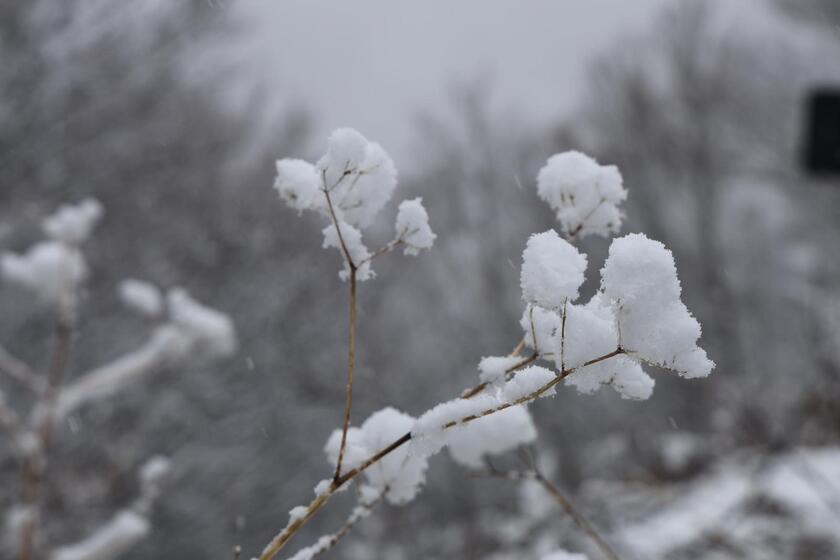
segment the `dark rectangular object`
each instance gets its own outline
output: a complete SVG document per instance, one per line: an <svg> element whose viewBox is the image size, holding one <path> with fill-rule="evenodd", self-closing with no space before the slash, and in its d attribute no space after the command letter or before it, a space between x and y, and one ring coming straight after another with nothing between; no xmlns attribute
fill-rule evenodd
<svg viewBox="0 0 840 560"><path fill-rule="evenodd" d="M804 160L804 164L807 171L816 175L840 174L840 89L821 88L812 92L807 102L806 115L806 130Z"/></svg>

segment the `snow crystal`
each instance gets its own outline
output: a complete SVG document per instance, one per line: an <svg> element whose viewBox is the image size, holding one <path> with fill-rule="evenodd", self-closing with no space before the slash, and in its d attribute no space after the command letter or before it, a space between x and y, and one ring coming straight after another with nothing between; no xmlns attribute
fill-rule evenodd
<svg viewBox="0 0 840 560"><path fill-rule="evenodd" d="M410 255L417 255L421 249L431 249L436 236L430 228L428 222L428 215L422 204L422 199L418 197L412 200L406 200L400 203L398 210L395 227L398 239L402 240L406 246L403 254Z"/></svg>
<svg viewBox="0 0 840 560"><path fill-rule="evenodd" d="M195 337L198 344L211 355L220 357L230 355L236 350L237 344L234 328L231 320L227 315L198 303L184 289L176 288L169 291L167 295L167 300L169 311L172 321Z"/></svg>
<svg viewBox="0 0 840 560"><path fill-rule="evenodd" d="M535 392L549 383L556 378L555 373L548 369L540 366L531 366L524 369L517 371L516 375L503 386L501 390L501 400L507 403L511 403ZM556 393L553 386L541 395L541 397L552 396Z"/></svg>
<svg viewBox="0 0 840 560"><path fill-rule="evenodd" d="M583 554L575 553L571 553L563 550L559 550L551 553L547 555L542 556L540 560L587 560L587 556Z"/></svg>
<svg viewBox="0 0 840 560"><path fill-rule="evenodd" d="M480 380L484 383L495 383L503 381L508 370L523 360L518 356L505 356L497 357L491 356L482 358L478 365Z"/></svg>
<svg viewBox="0 0 840 560"><path fill-rule="evenodd" d="M292 524L303 519L306 515L308 508L305 506L297 506L289 511L289 524Z"/></svg>
<svg viewBox="0 0 840 560"><path fill-rule="evenodd" d="M578 290L584 280L584 274L588 259L573 246L562 238L553 230L530 236L523 254L523 263L521 271L521 285L524 300L547 309L560 309L566 300L575 300L578 296Z"/></svg>
<svg viewBox="0 0 840 560"><path fill-rule="evenodd" d="M355 130L345 128L334 131L329 137L327 153L316 164L317 171L322 174L325 188L329 191L331 199L337 212L343 220L355 227L363 228L369 225L393 194L397 181L397 173L392 160L378 143L370 142Z"/></svg>
<svg viewBox="0 0 840 560"><path fill-rule="evenodd" d="M425 471L427 467L426 457L409 453L408 446L401 446L365 470L367 484L381 493L387 489L386 500L393 504L403 504L412 500L425 480ZM358 428L348 429L344 459L342 463L345 471L357 467L365 460L411 430L415 422L414 418L391 407L387 407L373 414ZM330 461L336 464L340 447L341 431L336 429L328 440L325 451Z"/></svg>
<svg viewBox="0 0 840 560"><path fill-rule="evenodd" d="M565 335L560 352L554 355L558 369L562 369L561 362L567 370L580 368L567 378L566 384L576 387L579 392L586 394L594 393L601 385L610 384L623 398L641 400L649 398L653 391L654 380L645 373L637 362L623 355L615 356L582 368L585 363L615 351L618 347L618 334L614 307L606 304L601 294L597 294L585 305L566 305L566 316Z"/></svg>
<svg viewBox="0 0 840 560"><path fill-rule="evenodd" d="M78 250L56 241L44 241L33 246L24 254L5 253L0 258L0 273L9 282L31 290L47 301L57 303L71 296L77 287L86 279L88 272L85 261Z"/></svg>
<svg viewBox="0 0 840 560"><path fill-rule="evenodd" d="M468 399L458 398L439 404L427 411L417 419L412 428L411 454L421 456L430 456L440 451L448 442L448 437L453 428L446 429L445 426L452 423L460 423L462 419L478 415L488 410L497 408L502 402L495 396L486 393L482 393Z"/></svg>
<svg viewBox="0 0 840 560"><path fill-rule="evenodd" d="M555 212L563 230L568 235L582 237L588 234L608 235L619 231L622 217L618 207L626 198L628 192L623 188L621 175L615 166L601 166L595 160L580 152L571 151L552 156L538 174L537 185L538 194Z"/></svg>
<svg viewBox="0 0 840 560"><path fill-rule="evenodd" d="M332 483L332 479L322 479L314 488L313 490L316 496L319 496L323 494L328 491Z"/></svg>
<svg viewBox="0 0 840 560"><path fill-rule="evenodd" d="M566 318L563 330L564 335L558 351L554 356L558 369L571 369L576 368L591 360L609 353L618 348L618 339L614 313L611 308L601 305L600 298L595 298L585 305L567 304L565 312Z"/></svg>
<svg viewBox="0 0 840 560"><path fill-rule="evenodd" d="M351 268L344 255L341 243L343 241L350 258L357 267L356 278L360 281L364 281L374 277L374 273L370 266L370 260L371 254L363 242L361 231L346 222L338 221L339 230L333 223L322 230L324 238L322 248L335 248L342 252L342 257L344 261L344 268L339 273L339 277L343 280L349 279L351 272ZM341 236L337 235L340 230Z"/></svg>
<svg viewBox="0 0 840 560"><path fill-rule="evenodd" d="M559 314L553 311L548 310L538 306L529 305L527 305L520 321L520 324L524 333L526 346L535 350L539 350L540 354L556 353L557 349L556 346L558 334L561 324L561 318ZM536 336L536 345L533 337Z"/></svg>
<svg viewBox="0 0 840 560"><path fill-rule="evenodd" d="M171 460L162 456L154 456L145 462L141 467L139 477L143 485L157 485L163 477L168 473L171 467Z"/></svg>
<svg viewBox="0 0 840 560"><path fill-rule="evenodd" d="M289 560L311 560L321 553L329 549L333 537L330 535L326 535L319 538L314 544L299 551L289 558Z"/></svg>
<svg viewBox="0 0 840 560"><path fill-rule="evenodd" d="M97 200L88 198L75 205L63 205L53 214L45 219L42 224L43 231L52 239L70 245L79 245L88 239L92 230L103 215L102 205Z"/></svg>
<svg viewBox="0 0 840 560"><path fill-rule="evenodd" d="M681 290L672 254L661 242L651 240L641 234L631 234L613 241L608 258L602 270L602 288L605 295L613 301L617 310L621 344L633 356L656 365L674 370L686 378L707 376L715 365L696 344L701 334L700 325L680 300Z"/></svg>
<svg viewBox="0 0 840 560"><path fill-rule="evenodd" d="M109 522L85 540L75 544L58 548L50 555L50 560L111 560L124 554L149 533L150 525L147 519L130 510L125 510L120 512Z"/></svg>
<svg viewBox="0 0 840 560"><path fill-rule="evenodd" d="M274 185L280 196L288 206L298 211L307 210L315 210L326 211L325 199L320 186L320 179L317 171L311 163L298 159L287 159L277 160L276 166L277 174Z"/></svg>
<svg viewBox="0 0 840 560"><path fill-rule="evenodd" d="M160 315L163 307L163 299L159 289L155 286L147 282L135 279L126 279L121 281L118 287L118 292L121 300L126 306L135 311L146 316L155 317Z"/></svg>
<svg viewBox="0 0 840 560"><path fill-rule="evenodd" d="M448 448L453 460L464 466L477 469L482 467L484 456L504 453L535 440L537 435L536 428L530 414L525 406L521 405L508 408L468 423L454 430L448 436Z"/></svg>

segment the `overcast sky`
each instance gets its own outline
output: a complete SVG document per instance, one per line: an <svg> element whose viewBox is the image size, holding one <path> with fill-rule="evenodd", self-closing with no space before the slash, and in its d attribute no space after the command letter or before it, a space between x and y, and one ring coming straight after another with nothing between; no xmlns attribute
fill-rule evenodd
<svg viewBox="0 0 840 560"><path fill-rule="evenodd" d="M556 118L572 107L587 60L626 34L644 29L663 6L676 0L427 0L419 1L371 0L336 1L318 0L246 0L236 5L254 20L248 23L248 53L284 101L302 101L316 111L319 137L338 126L352 126L387 147L398 160L407 154L413 116L422 108L433 109L445 103L453 84L482 77L490 81L496 104L532 121Z"/></svg>

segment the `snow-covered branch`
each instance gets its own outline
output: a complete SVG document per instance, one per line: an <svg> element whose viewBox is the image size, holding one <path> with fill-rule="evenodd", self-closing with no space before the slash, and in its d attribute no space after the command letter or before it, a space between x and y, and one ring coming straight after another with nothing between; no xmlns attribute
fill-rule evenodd
<svg viewBox="0 0 840 560"><path fill-rule="evenodd" d="M275 187L289 206L299 211L314 210L329 217L332 223L324 229L324 247L340 248L345 266L340 278L351 280L349 365L343 427L332 434L325 449L335 469L332 479L325 479L315 488L315 498L309 505L293 508L288 524L264 549L259 560L270 560L287 544L293 535L348 483L364 473L367 484L393 504L407 503L418 494L429 459L445 447L457 462L475 468L488 456L508 451L536 439L536 428L526 406L538 398L555 395L556 387L562 380L586 394L604 385L611 385L623 398L644 400L652 394L654 381L640 366L651 363L687 378L705 377L714 365L697 345L701 328L680 299L681 291L672 255L662 244L637 233L614 240L601 273L600 289L585 302L579 302L589 259L568 241L591 234L606 236L619 232L622 216L619 206L627 197L620 172L613 166L603 166L578 151L552 156L537 177L537 194L555 210L564 238L552 230L530 236L523 253L521 285L525 308L522 319L523 341L510 356L488 356L479 361L479 384L455 399L439 404L415 419L390 407L373 414L359 428L348 427L355 348L355 282L373 277L369 265L374 259L404 244L408 255L431 246L435 238L420 199L402 202L398 211L395 238L371 254L362 242L361 228L367 226L390 198L397 174L383 150L354 131L343 128L330 135L327 154L314 166L299 160L279 160ZM534 474L572 516L571 505L545 478ZM330 541L328 536L300 553L304 557ZM533 352L520 357L523 345ZM534 365L540 359L550 367Z"/></svg>

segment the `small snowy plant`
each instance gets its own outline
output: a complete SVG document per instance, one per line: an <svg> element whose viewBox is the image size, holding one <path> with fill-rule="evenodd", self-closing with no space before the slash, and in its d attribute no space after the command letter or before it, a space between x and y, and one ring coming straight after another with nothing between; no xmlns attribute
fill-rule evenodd
<svg viewBox="0 0 840 560"><path fill-rule="evenodd" d="M683 303L673 255L663 244L637 233L614 239L600 274L600 288L583 302L581 292L589 261L573 242L588 235L610 236L619 232L623 216L619 207L628 195L617 167L602 165L579 151L553 155L537 176L537 193L556 213L560 229L533 234L525 243L521 273L523 339L511 354L483 357L478 364L479 383L455 399L437 405L415 418L389 407L373 414L357 428L350 425L354 368L357 282L373 279L372 261L402 245L409 256L432 247L435 237L420 199L406 200L398 206L394 239L371 252L362 240L363 232L386 206L396 187L396 167L381 147L351 129L338 129L328 138L326 154L313 164L300 160L280 159L274 186L283 201L295 211L314 211L325 218L323 247L339 249L342 259L341 280L349 280L350 305L347 380L342 425L328 439L326 450L333 475L316 485L313 502L292 509L288 525L261 551L260 560L274 559L298 530L336 493L360 476L359 503L341 529L297 553L295 560L311 559L332 547L379 503L406 504L418 494L429 459L446 447L455 461L470 469L480 468L489 456L505 452L534 441L538 433L527 407L538 398L553 396L560 382L574 387L582 393L590 393L607 384L625 399L649 399L655 382L643 368L649 365L688 378L707 377L714 365L697 345L701 327ZM540 482L610 558L615 556L594 530L572 510L559 491L535 470L521 475ZM573 554L555 552L550 558L581 558Z"/></svg>
<svg viewBox="0 0 840 560"><path fill-rule="evenodd" d="M21 465L21 503L11 505L5 521L8 532L2 540L17 551L17 558L24 560L47 556L54 560L109 560L119 557L149 532L151 507L159 493L159 486L169 467L168 459L156 457L148 461L140 471L141 496L131 507L121 511L91 535L75 544L57 547L49 554L35 537L42 518L39 501L53 428L79 408L91 405L122 390L166 364L181 364L197 358L215 359L230 355L237 347L232 321L226 316L197 302L182 288L173 288L164 296L156 286L139 280L125 280L119 286L119 296L128 308L151 319L156 323L147 339L140 347L98 367L65 380L67 357L80 305L79 294L90 273L81 248L103 216L103 208L98 201L87 199L75 205L65 205L43 221L42 228L48 239L37 243L22 254L4 253L0 256L0 278L10 285L30 291L55 312L54 345L49 369L43 376L0 345L0 373L26 390L31 398L26 402L9 403L0 388L0 429L10 436L0 441L7 442Z"/></svg>

